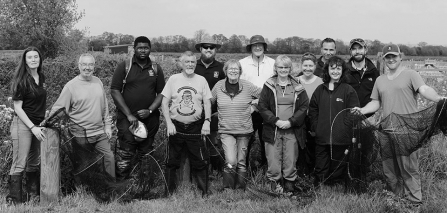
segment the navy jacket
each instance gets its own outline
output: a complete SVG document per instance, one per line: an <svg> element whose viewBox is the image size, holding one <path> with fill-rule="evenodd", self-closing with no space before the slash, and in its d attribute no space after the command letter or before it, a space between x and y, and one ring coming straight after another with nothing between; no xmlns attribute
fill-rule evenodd
<svg viewBox="0 0 447 213"><path fill-rule="evenodd" d="M309 106L309 110L308 114L311 122L311 131L315 132L316 144L321 145L330 145L331 131L332 126L332 145L349 145L352 141L350 136L351 130L347 128L348 122L347 116L349 111L343 109L357 107L359 106L359 101L356 92L349 84L343 83L335 83L333 92L328 89L328 83L323 84L319 85L313 94Z"/></svg>

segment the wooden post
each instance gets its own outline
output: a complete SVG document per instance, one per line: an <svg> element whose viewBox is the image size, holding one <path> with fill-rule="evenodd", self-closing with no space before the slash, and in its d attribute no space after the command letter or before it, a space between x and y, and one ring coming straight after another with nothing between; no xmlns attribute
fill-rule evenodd
<svg viewBox="0 0 447 213"><path fill-rule="evenodd" d="M57 131L48 127L46 130L46 137L45 141L41 143L41 162L40 199L40 204L46 206L58 202L59 197L60 185L60 175L61 177L60 168L59 144L60 140L59 135Z"/></svg>

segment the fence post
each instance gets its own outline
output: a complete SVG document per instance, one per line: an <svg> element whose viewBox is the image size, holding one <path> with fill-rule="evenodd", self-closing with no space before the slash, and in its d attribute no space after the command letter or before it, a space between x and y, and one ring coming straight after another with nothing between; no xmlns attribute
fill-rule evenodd
<svg viewBox="0 0 447 213"><path fill-rule="evenodd" d="M59 143L60 139L57 131L48 127L46 130L46 138L41 144L41 178L40 183L41 187L40 192L40 204L45 206L58 202L59 197L60 183L60 177L61 175L60 170Z"/></svg>

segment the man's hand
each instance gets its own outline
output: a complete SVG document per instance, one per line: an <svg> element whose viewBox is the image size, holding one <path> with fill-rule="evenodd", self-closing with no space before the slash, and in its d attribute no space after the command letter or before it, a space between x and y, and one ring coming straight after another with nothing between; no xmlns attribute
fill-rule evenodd
<svg viewBox="0 0 447 213"><path fill-rule="evenodd" d="M203 123L203 124L201 132L202 135L209 135L210 133L210 122L206 121Z"/></svg>
<svg viewBox="0 0 447 213"><path fill-rule="evenodd" d="M175 135L176 133L176 129L175 125L171 122L167 122L167 134L168 136Z"/></svg>
<svg viewBox="0 0 447 213"><path fill-rule="evenodd" d="M134 116L131 114L127 116L128 121L129 121L131 129L132 128L136 128L138 125L138 119Z"/></svg>
<svg viewBox="0 0 447 213"><path fill-rule="evenodd" d="M351 113L352 113L356 115L361 115L365 114L363 108L355 107L351 109Z"/></svg>
<svg viewBox="0 0 447 213"><path fill-rule="evenodd" d="M142 119L143 119L147 118L150 114L150 110L146 109L142 109L142 110L137 111L138 116Z"/></svg>
<svg viewBox="0 0 447 213"><path fill-rule="evenodd" d="M105 134L106 134L109 139L112 137L112 131L110 126L106 127L104 127Z"/></svg>

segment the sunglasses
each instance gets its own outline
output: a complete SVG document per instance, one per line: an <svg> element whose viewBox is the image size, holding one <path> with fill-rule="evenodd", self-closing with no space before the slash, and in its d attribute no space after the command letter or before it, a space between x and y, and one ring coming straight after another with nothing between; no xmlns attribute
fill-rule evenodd
<svg viewBox="0 0 447 213"><path fill-rule="evenodd" d="M201 47L204 49L208 49L212 50L216 48L215 46L211 45L205 45Z"/></svg>

